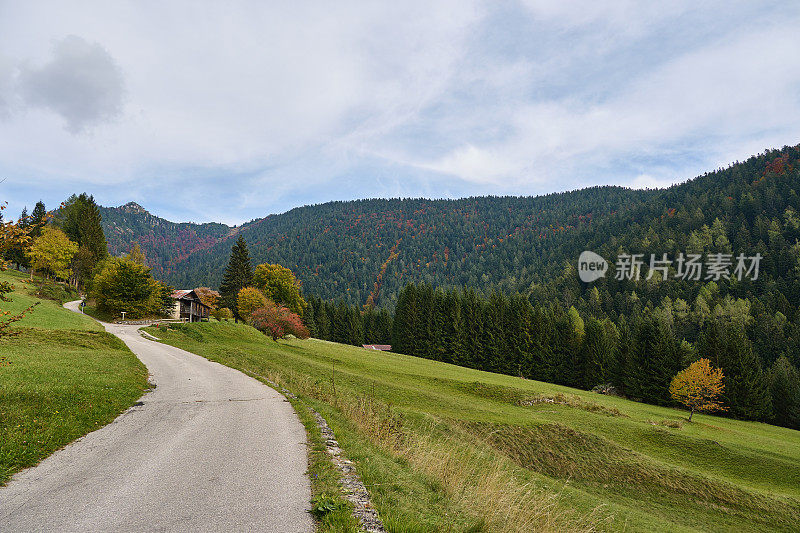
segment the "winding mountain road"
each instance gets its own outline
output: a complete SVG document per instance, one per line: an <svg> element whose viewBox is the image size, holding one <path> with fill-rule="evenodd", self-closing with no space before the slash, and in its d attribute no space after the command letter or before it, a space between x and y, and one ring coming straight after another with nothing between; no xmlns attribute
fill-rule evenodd
<svg viewBox="0 0 800 533"><path fill-rule="evenodd" d="M314 528L309 512L310 484L307 475L306 433L289 403L278 392L237 371L182 350L142 338L137 327L105 324L107 330L120 338L146 365L157 387L110 424L70 444L34 467L17 474L5 488L0 488L0 532L52 531L64 532L109 531L218 531L311 532ZM78 301L65 306L76 312Z"/></svg>

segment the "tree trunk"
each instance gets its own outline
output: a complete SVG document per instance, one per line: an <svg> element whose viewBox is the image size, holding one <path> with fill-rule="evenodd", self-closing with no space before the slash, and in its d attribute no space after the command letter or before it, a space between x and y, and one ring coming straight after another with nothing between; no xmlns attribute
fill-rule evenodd
<svg viewBox="0 0 800 533"><path fill-rule="evenodd" d="M694 411L694 409L691 409L690 411L690 415L688 421L691 422L693 413Z"/></svg>

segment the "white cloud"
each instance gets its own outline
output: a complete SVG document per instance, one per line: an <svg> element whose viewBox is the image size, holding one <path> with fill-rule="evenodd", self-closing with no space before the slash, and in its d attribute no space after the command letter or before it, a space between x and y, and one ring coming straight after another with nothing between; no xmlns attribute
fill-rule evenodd
<svg viewBox="0 0 800 533"><path fill-rule="evenodd" d="M680 4L526 2L515 4L444 2L363 3L346 1L328 9L309 3L238 2L198 6L189 1L58 4L18 3L7 6L0 22L0 174L8 179L3 194L21 206L49 193L51 205L70 192L86 188L107 204L130 200L195 218L216 217L242 220L289 208L298 203L358 195L428 194L446 196L481 193L539 193L601 183L637 184L685 178L770 146L800 141L800 65L797 61L799 9L791 6L742 3ZM170 200L189 193L195 201L180 208Z"/></svg>
<svg viewBox="0 0 800 533"><path fill-rule="evenodd" d="M122 76L113 59L101 45L87 42L82 38L72 35L57 42L54 46L52 60L40 67L23 66L20 76L20 89L24 100L30 105L50 109L63 117L70 133L78 133L93 125L112 120L121 114L124 89Z"/></svg>

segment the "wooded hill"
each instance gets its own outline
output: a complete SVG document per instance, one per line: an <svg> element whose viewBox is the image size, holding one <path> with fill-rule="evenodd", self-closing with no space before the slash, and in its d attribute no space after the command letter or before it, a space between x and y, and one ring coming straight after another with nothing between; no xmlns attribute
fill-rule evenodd
<svg viewBox="0 0 800 533"><path fill-rule="evenodd" d="M308 206L252 222L232 231L246 239L255 263L279 263L295 271L312 305L305 318L314 336L355 344L364 342L391 343L396 351L479 368L587 388L609 382L631 397L655 403L668 402L666 388L672 375L702 354L724 369L730 385L727 401L734 416L798 425L797 367L800 363L800 214L800 146L772 150L664 190L633 191L617 187L602 187L532 198L488 197L453 200L368 200ZM681 254L700 253L705 264L713 254L762 256L758 276L687 279L646 277L650 254L674 259ZM232 242L224 236L164 268L164 278L178 286L218 285ZM608 275L592 283L581 283L575 266L581 251L593 250L613 263ZM621 253L642 254L645 265L640 279L616 279L613 264ZM360 314L360 309L374 305L390 312ZM465 287L468 292L434 292L434 290ZM198 243L207 234L192 226Z"/></svg>
<svg viewBox="0 0 800 533"><path fill-rule="evenodd" d="M138 240L156 275L174 286L218 286L233 242L229 237L241 234L247 241L254 263L279 263L293 270L303 284L304 292L328 299L344 299L355 306L371 302L382 307L390 306L405 283L422 280L438 286L500 287L514 291L526 289L534 281L547 280L548 265L554 260L560 267L562 259L550 256L557 243L570 240L585 231L594 220L606 218L641 201L649 193L616 187L597 187L574 192L535 197L480 197L456 200L376 199L305 206L248 223L236 229L217 224L175 224L153 216L136 204L103 209L103 222L111 253L123 254Z"/></svg>
<svg viewBox="0 0 800 533"><path fill-rule="evenodd" d="M221 224L177 224L155 217L136 204L102 209L103 223L111 253L122 254L138 240L156 276L175 286L218 286L233 242L232 235L243 235L255 263L279 263L293 270L302 283L305 293L328 299L342 299L355 306L369 303L391 309L401 288L410 282L423 282L439 287L469 287L484 291L495 288L512 293L558 289L567 304L584 290L571 269L583 249L593 250L611 260L621 251L633 254L727 251L763 254L762 277L752 290L773 300L773 306L787 316L798 305L797 250L794 245L800 234L800 200L795 189L799 177L798 146L765 153L665 190L635 191L618 187L598 187L537 197L480 197L456 200L376 199L305 206L232 228ZM636 287L639 298L651 293L656 302L677 289L673 283ZM593 285L619 298L621 285L608 278ZM687 301L695 299L700 284L692 283L679 290ZM723 292L734 287L724 283Z"/></svg>
<svg viewBox="0 0 800 533"><path fill-rule="evenodd" d="M207 249L236 231L222 223L210 223L200 224L171 222L151 214L135 202L130 202L122 206L112 208L100 207L103 227L109 251L112 255L121 256L127 254L135 243L139 243L155 276L159 278L168 278L170 273L175 270L175 265L192 254Z"/></svg>

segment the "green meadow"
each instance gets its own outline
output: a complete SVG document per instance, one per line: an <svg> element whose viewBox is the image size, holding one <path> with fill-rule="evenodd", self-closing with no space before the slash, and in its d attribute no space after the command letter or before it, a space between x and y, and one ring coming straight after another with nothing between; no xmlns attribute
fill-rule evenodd
<svg viewBox="0 0 800 533"><path fill-rule="evenodd" d="M312 339L273 342L249 326L212 322L149 330L163 341L279 384L298 395L298 409L311 405L326 417L349 458L354 460L389 531L546 531L583 530L670 531L795 530L800 517L800 431L700 414L689 424L685 411L643 404L556 385L469 369L408 356L374 351ZM323 522L322 531L348 531L351 526L332 518ZM327 490L336 493L335 476L329 472Z"/></svg>
<svg viewBox="0 0 800 533"><path fill-rule="evenodd" d="M0 484L5 484L15 472L35 464L66 444L110 422L137 400L147 387L147 369L120 340L104 331L102 327L92 319L64 309L59 301L36 298L37 287L27 281L27 277L12 271L0 272L0 280L12 283L15 288L10 302L0 302L0 309L16 313L39 301L32 313L12 326L20 335L0 339L0 355L7 357L11 365L0 367ZM69 294L59 287L46 287L42 294L61 295Z"/></svg>

